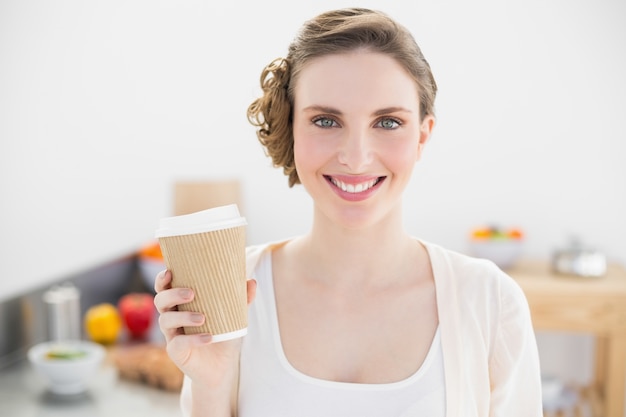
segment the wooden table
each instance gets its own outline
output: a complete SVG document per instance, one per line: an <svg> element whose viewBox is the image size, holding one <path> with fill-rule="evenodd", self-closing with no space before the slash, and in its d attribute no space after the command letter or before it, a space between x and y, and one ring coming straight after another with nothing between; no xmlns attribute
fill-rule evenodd
<svg viewBox="0 0 626 417"><path fill-rule="evenodd" d="M609 266L606 276L599 278L588 278L560 275L552 273L548 264L539 262L520 261L518 265L507 271L520 285L526 294L530 306L533 323L536 329L592 333L596 341L593 389L599 394L603 417L624 417L626 378L626 271L623 267L615 265Z"/></svg>

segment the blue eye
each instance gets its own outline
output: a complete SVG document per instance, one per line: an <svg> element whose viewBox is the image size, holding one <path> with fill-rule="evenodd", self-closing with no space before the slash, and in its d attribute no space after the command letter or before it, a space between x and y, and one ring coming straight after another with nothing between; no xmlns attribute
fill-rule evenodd
<svg viewBox="0 0 626 417"><path fill-rule="evenodd" d="M390 118L385 118L380 120L377 124L378 126L383 128L384 129L393 129L397 128L401 125L400 124L397 120Z"/></svg>
<svg viewBox="0 0 626 417"><path fill-rule="evenodd" d="M313 123L318 126L324 128L329 128L337 126L337 123L332 119L325 117L320 117L313 120Z"/></svg>

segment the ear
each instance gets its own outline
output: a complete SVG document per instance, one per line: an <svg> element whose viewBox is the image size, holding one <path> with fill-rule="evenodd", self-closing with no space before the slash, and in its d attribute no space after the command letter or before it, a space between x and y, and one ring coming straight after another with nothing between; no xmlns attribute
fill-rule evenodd
<svg viewBox="0 0 626 417"><path fill-rule="evenodd" d="M426 115L422 121L420 127L420 134L417 153L417 159L415 160L420 160L423 149L426 144L430 138L435 124L435 120L434 116L430 115Z"/></svg>

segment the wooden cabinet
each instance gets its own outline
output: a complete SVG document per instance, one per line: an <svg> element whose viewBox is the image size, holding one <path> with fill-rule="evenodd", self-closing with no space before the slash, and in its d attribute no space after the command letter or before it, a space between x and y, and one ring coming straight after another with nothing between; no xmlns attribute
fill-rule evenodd
<svg viewBox="0 0 626 417"><path fill-rule="evenodd" d="M561 275L552 273L547 263L522 261L507 272L520 284L526 295L530 306L533 323L536 329L542 330L568 331L589 333L595 337L596 343L594 370L595 376L591 387L592 397L598 398L599 417L624 417L626 378L626 271L623 267L615 265L609 266L606 276L599 278L587 278Z"/></svg>

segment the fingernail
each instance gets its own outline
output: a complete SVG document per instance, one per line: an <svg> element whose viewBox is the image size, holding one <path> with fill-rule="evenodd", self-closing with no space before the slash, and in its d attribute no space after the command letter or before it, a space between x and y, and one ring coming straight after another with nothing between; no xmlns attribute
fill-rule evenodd
<svg viewBox="0 0 626 417"><path fill-rule="evenodd" d="M193 313L190 318L192 322L197 323L201 323L204 321L204 317L203 314L197 313Z"/></svg>
<svg viewBox="0 0 626 417"><path fill-rule="evenodd" d="M201 343L210 343L212 339L212 336L209 334L203 334L199 336L199 339Z"/></svg>
<svg viewBox="0 0 626 417"><path fill-rule="evenodd" d="M179 290L179 296L181 296L183 298L187 299L192 297L192 291L189 289L184 288Z"/></svg>

